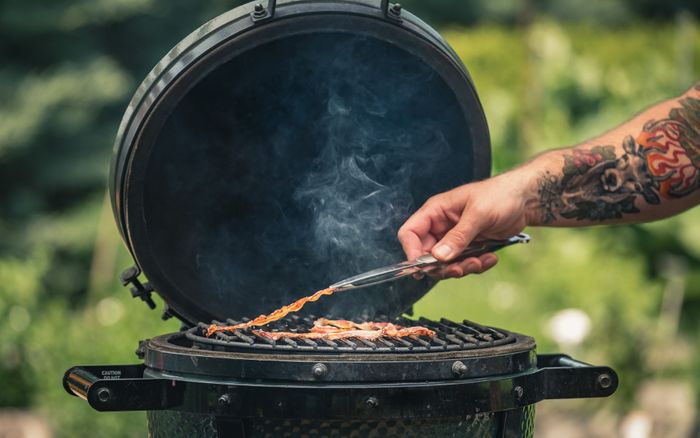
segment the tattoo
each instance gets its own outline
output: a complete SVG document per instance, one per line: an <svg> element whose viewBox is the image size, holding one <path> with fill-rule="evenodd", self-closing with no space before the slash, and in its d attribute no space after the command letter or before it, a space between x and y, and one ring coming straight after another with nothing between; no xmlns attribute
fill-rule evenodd
<svg viewBox="0 0 700 438"><path fill-rule="evenodd" d="M671 111L668 119L647 122L637 141L644 149L650 172L653 177L659 184L659 190L662 197L667 198L677 198L685 196L697 189L700 182L699 174L700 170L700 99L688 98L680 100L681 108L675 108Z"/></svg>
<svg viewBox="0 0 700 438"><path fill-rule="evenodd" d="M623 154L618 157L613 146L596 146L590 149L573 149L571 153L564 155L564 164L561 175L554 175L548 172L540 176L538 193L544 223L552 223L559 218L596 221L602 221L621 218L626 214L638 213L637 200L643 200L650 204L660 204L662 199L682 198L700 188L700 98L687 97L680 100L680 108L673 108L666 119L647 121L638 137L627 136L623 141ZM700 92L700 84L696 88Z"/></svg>

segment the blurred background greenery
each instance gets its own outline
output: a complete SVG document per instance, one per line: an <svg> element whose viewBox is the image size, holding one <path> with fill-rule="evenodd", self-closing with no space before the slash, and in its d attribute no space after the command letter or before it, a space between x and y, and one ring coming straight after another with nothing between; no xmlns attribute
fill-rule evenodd
<svg viewBox="0 0 700 438"><path fill-rule="evenodd" d="M119 239L104 192L111 144L125 106L141 79L174 44L200 24L234 6L230 0L74 0L30 1L9 0L0 3L0 383L0 436L14 436L8 425L28 412L37 429L60 436L108 436L145 436L145 416L141 413L97 414L84 403L67 396L61 386L62 371L74 364L135 362L136 340L178 329L176 321L161 322L159 314L132 300L118 282L118 272L130 263ZM504 252L499 267L483 276L443 282L415 307L418 314L433 317L467 318L536 336L541 352L567 351L586 361L613 365L622 377L620 390L612 399L541 404L537 436L698 436L696 403L700 390L700 212L696 208L673 219L653 224L573 230L535 229L531 246ZM486 111L493 138L494 172L502 171L545 149L573 144L615 126L646 106L684 91L700 78L700 5L697 1L611 0L509 1L407 0L404 6L442 30L470 70Z"/></svg>

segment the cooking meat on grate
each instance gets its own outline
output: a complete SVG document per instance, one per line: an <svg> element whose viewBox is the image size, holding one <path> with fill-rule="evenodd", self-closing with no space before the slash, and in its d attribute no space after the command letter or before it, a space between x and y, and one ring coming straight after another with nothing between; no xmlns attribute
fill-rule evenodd
<svg viewBox="0 0 700 438"><path fill-rule="evenodd" d="M254 334L273 340L277 340L281 338L332 339L362 338L370 340L382 337L434 336L435 332L427 328L418 326L412 327L402 327L391 323L381 322L374 322L356 323L345 320L330 320L323 317L315 321L312 330L307 333L285 332L267 332L263 330L254 330ZM211 336L218 332L231 331L253 327L260 327L283 318L290 313L298 311L307 303L316 301L324 295L330 295L335 292L335 288L326 288L318 291L310 296L302 298L289 305L284 306L267 315L261 315L251 321L229 326L222 326L215 324L210 325L207 331L207 337Z"/></svg>
<svg viewBox="0 0 700 438"><path fill-rule="evenodd" d="M209 337L218 332L231 331L253 327L257 327L265 325L283 318L290 313L299 311L307 303L316 301L325 295L330 295L334 293L336 289L332 288L328 288L317 291L312 295L300 299L291 304L282 307L267 315L261 315L250 321L230 326L220 326L212 323L206 332Z"/></svg>
<svg viewBox="0 0 700 438"><path fill-rule="evenodd" d="M310 331L306 333L288 332L269 332L262 330L253 330L254 334L276 341L282 338L324 339L331 340L353 338L361 338L369 340L374 340L380 337L394 337L423 336L432 337L436 335L434 331L421 326L405 327L386 322L373 322L357 323L345 320L331 320L324 318L320 318L315 321L313 326Z"/></svg>

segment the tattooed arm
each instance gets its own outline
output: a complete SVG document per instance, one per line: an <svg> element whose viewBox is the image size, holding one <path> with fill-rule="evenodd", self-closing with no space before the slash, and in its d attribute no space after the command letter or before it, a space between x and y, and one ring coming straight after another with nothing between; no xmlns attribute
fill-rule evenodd
<svg viewBox="0 0 700 438"><path fill-rule="evenodd" d="M700 203L700 83L680 97L657 104L625 123L599 137L571 148L549 151L510 171L486 180L466 185L433 197L406 222L399 232L399 238L409 259L430 250L437 259L448 261L455 256L475 238L504 238L519 232L526 226L582 226L599 224L643 222L671 216ZM449 266L442 275L455 277L482 272L496 264L496 255L488 254L478 258L473 258Z"/></svg>
<svg viewBox="0 0 700 438"><path fill-rule="evenodd" d="M630 121L598 138L570 149L549 152L533 160L523 168L538 171L536 196L532 197L533 211L529 214L528 225L576 226L598 223L647 221L666 217L696 205L699 201L700 174L700 84L678 98L661 103L645 111Z"/></svg>

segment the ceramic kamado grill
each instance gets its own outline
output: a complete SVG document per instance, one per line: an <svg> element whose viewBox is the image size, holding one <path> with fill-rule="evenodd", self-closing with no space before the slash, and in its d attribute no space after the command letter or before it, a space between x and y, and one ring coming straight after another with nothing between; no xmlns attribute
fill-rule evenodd
<svg viewBox="0 0 700 438"><path fill-rule="evenodd" d="M205 335L210 324L234 324L273 310L339 280L404 258L395 234L403 221L431 195L490 175L489 132L478 96L465 66L438 33L415 16L386 1L281 1L240 6L206 23L172 49L144 80L127 108L116 139L109 187L117 226L135 262L121 277L132 293L154 308L151 293L158 293L167 305L163 318L177 317L183 330L139 342L137 365L74 366L65 373L64 388L100 411L146 410L150 437L350 437L407 436L532 437L535 403L544 399L603 397L614 393L618 380L612 368L588 365L564 355L537 355L534 338L468 321L410 319L411 306L431 289L435 280L408 277L370 287L339 292L266 327L270 331L307 332L319 316L430 328L435 336L380 337L375 339L266 339L247 329Z"/></svg>

